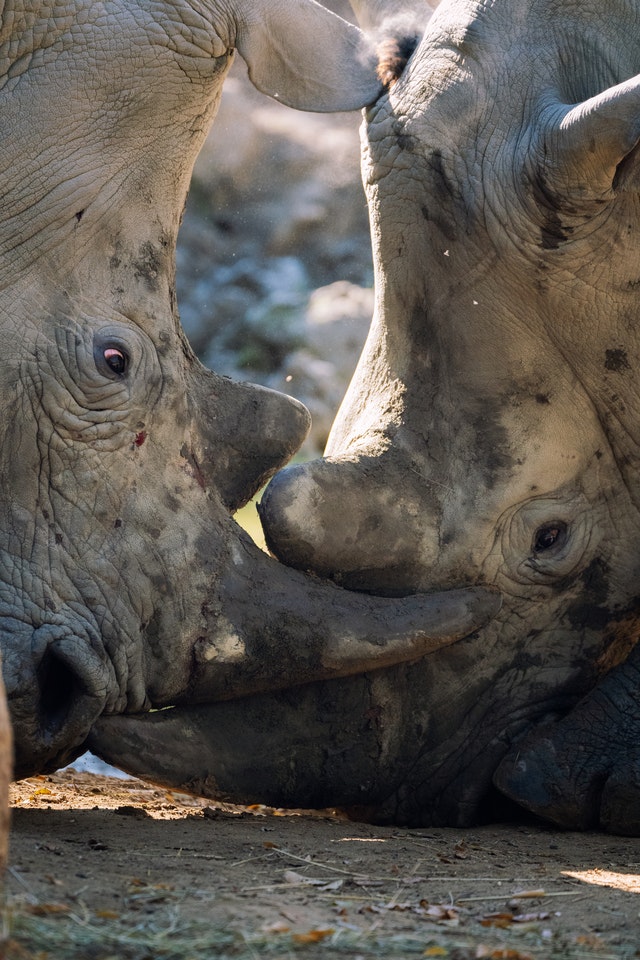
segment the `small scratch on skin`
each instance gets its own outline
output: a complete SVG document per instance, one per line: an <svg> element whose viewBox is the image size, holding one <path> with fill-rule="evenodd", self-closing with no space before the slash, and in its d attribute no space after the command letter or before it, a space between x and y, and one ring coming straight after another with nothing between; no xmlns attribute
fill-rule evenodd
<svg viewBox="0 0 640 960"><path fill-rule="evenodd" d="M188 448L185 443L181 449L180 453L186 462L184 470L203 490L207 490L207 485L205 477L195 456Z"/></svg>

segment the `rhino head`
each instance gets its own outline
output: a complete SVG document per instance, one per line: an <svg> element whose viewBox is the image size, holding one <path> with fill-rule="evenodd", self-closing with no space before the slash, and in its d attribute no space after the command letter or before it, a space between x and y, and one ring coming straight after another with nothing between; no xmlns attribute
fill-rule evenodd
<svg viewBox="0 0 640 960"><path fill-rule="evenodd" d="M501 614L480 634L397 677L397 697L412 703L403 719L384 714L413 763L392 799L412 817L458 822L474 815L500 758L541 716L560 715L632 649L640 633L639 337L640 123L640 4L627 1L606 6L539 0L479 4L444 1L432 19L418 51L393 90L368 111L363 134L363 173L371 214L376 267L377 307L367 345L330 437L324 460L286 470L273 480L261 505L268 543L279 559L356 589L401 594L473 584L494 584L504 598ZM516 783L499 780L518 799L537 810L535 777L543 766L540 747L536 768ZM415 724L423 732L406 750ZM310 531L303 518L311 511L315 520ZM598 822L596 809L581 822ZM558 771L545 771L549 785Z"/></svg>
<svg viewBox="0 0 640 960"><path fill-rule="evenodd" d="M36 3L28 17L6 18L1 77L3 195L0 222L0 314L4 351L0 372L0 396L3 410L0 467L0 637L7 694L15 731L16 776L52 769L79 754L98 716L232 696L417 656L472 629L495 607L496 599L475 590L403 604L351 594L281 566L256 548L230 517L298 447L308 430L308 414L300 404L283 395L216 376L198 364L181 331L175 303L174 248L192 166L215 112L223 80L238 47L257 85L295 107L348 110L374 99L380 87L360 32L310 0L199 5L172 2L149 7L131 0L110 17L91 2L50 7Z"/></svg>
<svg viewBox="0 0 640 960"><path fill-rule="evenodd" d="M520 736L543 720L564 715L633 649L640 632L639 481L640 262L638 258L640 101L639 0L573 4L556 0L443 0L400 80L365 114L362 169L370 207L376 270L376 310L368 342L321 460L283 470L271 483L260 507L269 546L281 560L355 590L404 596L420 591L491 586L502 595L502 611L483 629L421 661L368 675L191 712L188 718L158 717L148 723L150 742L194 745L164 774L168 781L205 784L208 771L226 793L300 805L344 804L373 817L411 823L470 824L491 799L493 773L507 753L498 783L527 807L544 810L545 799L518 759ZM584 740L601 732L592 717L574 732L561 761L586 766ZM248 722L239 756L232 750L232 730ZM123 750L133 751L135 736L116 723ZM564 819L570 825L598 822L597 802L582 820ZM558 769L546 771L546 813ZM535 768L549 742L547 725ZM594 801L590 780L581 802ZM590 766L591 781L605 776Z"/></svg>

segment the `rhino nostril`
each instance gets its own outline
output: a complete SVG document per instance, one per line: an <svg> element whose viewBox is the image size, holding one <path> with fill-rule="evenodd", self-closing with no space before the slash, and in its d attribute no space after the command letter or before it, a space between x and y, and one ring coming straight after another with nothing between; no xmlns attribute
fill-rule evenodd
<svg viewBox="0 0 640 960"><path fill-rule="evenodd" d="M40 691L39 706L41 726L51 733L61 728L67 719L74 703L85 691L78 676L65 660L56 655L55 651L48 649L45 653L37 671L38 686Z"/></svg>
<svg viewBox="0 0 640 960"><path fill-rule="evenodd" d="M71 633L65 625L43 624L32 631L31 638L31 661L6 659L4 668L8 677L8 701L14 728L15 775L17 779L51 771L66 764L79 755L92 725L105 708L110 688L110 663L96 636Z"/></svg>

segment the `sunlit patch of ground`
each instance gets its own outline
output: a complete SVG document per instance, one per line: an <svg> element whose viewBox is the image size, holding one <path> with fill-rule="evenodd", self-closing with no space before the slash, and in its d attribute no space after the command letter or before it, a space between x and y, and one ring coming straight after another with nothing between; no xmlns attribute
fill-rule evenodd
<svg viewBox="0 0 640 960"><path fill-rule="evenodd" d="M585 883L608 887L627 892L636 894L640 894L640 874L636 873L622 873L604 869L597 868L595 869L587 869L579 871L565 871L565 875Z"/></svg>

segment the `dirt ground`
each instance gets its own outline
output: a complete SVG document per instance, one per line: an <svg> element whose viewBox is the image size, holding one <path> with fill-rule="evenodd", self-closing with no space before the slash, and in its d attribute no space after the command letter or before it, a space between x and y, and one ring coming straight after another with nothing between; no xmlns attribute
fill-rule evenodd
<svg viewBox="0 0 640 960"><path fill-rule="evenodd" d="M136 780L123 780L68 770L14 784L11 857L5 914L4 955L11 960L79 958L83 960L234 957L443 957L452 960L522 960L526 958L640 957L640 840L560 832L532 824L490 826L466 830L381 828L347 821L335 815L228 806L163 791Z"/></svg>

